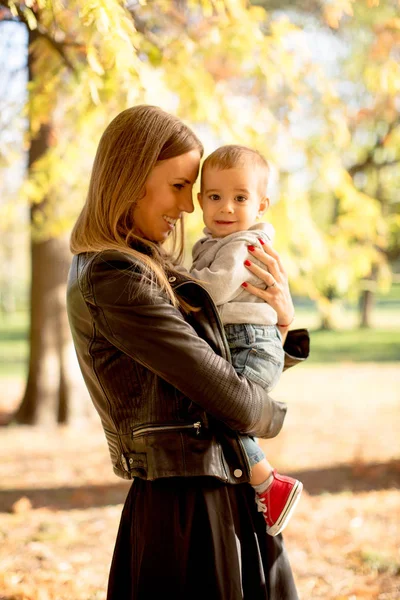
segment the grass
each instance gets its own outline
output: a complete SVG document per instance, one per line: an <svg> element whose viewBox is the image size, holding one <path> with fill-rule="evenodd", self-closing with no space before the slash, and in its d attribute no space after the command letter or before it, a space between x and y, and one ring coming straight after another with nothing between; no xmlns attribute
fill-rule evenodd
<svg viewBox="0 0 400 600"><path fill-rule="evenodd" d="M363 330L323 331L311 331L311 345L310 362L315 363L356 362L395 362L400 360L400 329L395 330L383 329L369 329Z"/></svg>
<svg viewBox="0 0 400 600"><path fill-rule="evenodd" d="M0 316L0 354L1 358L0 365L0 377L14 377L23 378L27 370L28 346L28 317L27 313L15 313L5 316Z"/></svg>
<svg viewBox="0 0 400 600"><path fill-rule="evenodd" d="M354 307L345 307L337 317L342 327L340 331L318 331L319 317L315 309L309 301L299 300L296 304L296 327L306 327L310 330L312 339L312 349L308 363L363 362L392 362L400 360L400 285L394 285L389 295L379 298L373 310L373 328L361 330L357 328L358 313ZM28 346L28 313L15 313L10 315L0 315L0 378L24 378L27 370Z"/></svg>

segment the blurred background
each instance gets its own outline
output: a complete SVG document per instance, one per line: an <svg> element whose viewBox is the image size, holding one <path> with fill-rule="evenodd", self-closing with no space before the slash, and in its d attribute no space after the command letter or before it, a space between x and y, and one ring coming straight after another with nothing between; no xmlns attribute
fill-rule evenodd
<svg viewBox="0 0 400 600"><path fill-rule="evenodd" d="M0 599L5 600L103 600L121 506L128 488L114 477L99 422L80 378L65 313L65 287L70 259L68 235L84 202L96 146L105 127L122 109L140 103L155 104L181 117L198 133L208 154L220 144L237 143L256 147L271 163L270 208L265 218L275 226L277 247L288 271L296 308L294 327L309 327L312 347L309 361L284 375L274 395L290 405L282 434L263 445L272 463L304 480L305 494L285 536L301 597L343 600L400 598L400 369L400 4L398 0L107 0L0 0L0 521ZM199 209L186 218L187 252L185 264L190 266L190 249L203 230Z"/></svg>

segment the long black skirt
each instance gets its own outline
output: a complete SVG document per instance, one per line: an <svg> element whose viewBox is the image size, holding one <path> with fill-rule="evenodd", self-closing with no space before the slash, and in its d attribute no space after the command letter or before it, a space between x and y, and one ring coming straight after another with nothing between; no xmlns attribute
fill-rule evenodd
<svg viewBox="0 0 400 600"><path fill-rule="evenodd" d="M124 505L110 573L107 600L150 600L158 598L171 598L181 600L299 600L281 536L273 537L267 535L263 515L257 511L252 487L248 484L227 485L211 477L161 479L151 482L138 479L133 482Z"/></svg>

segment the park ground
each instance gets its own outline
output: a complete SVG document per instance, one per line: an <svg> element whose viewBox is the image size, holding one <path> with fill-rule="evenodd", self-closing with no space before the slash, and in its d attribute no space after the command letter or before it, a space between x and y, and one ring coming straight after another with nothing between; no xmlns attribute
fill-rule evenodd
<svg viewBox="0 0 400 600"><path fill-rule="evenodd" d="M282 472L294 474L304 482L305 491L284 536L302 600L391 600L400 599L400 370L398 365L400 334L399 324L393 329L393 315L385 313L382 322L369 333L315 334L318 358L285 373L275 391L274 398L288 402L288 414L283 431L276 439L262 443L269 458ZM113 476L101 427L96 420L78 430L69 428L38 430L16 426L0 429L0 600L104 600L109 566L123 502L130 484ZM22 379L15 374L0 379L0 409L7 410L23 389ZM329 347L334 358L329 360Z"/></svg>

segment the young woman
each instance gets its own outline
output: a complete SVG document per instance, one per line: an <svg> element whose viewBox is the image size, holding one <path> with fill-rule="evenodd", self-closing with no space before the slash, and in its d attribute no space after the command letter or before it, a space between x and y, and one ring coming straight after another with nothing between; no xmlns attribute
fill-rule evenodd
<svg viewBox="0 0 400 600"><path fill-rule="evenodd" d="M268 536L262 514L257 512L253 490L249 484L250 468L238 432L266 438L275 436L282 426L286 410L283 404L273 401L261 387L236 373L230 362L229 350L215 305L204 287L189 277L162 245L172 235L176 242L178 226L181 232L178 256L183 253L182 213L193 211L192 188L197 177L203 147L192 131L176 118L156 107L138 105L119 114L103 133L95 159L87 201L72 233L71 248L74 255L68 286L68 310L73 337L83 376L105 430L114 470L120 477L134 480L124 506L109 579L108 600L147 600L161 596L178 600L267 600L296 600L297 594L281 538ZM276 309L279 323L291 323L294 311L284 270L275 251L267 248L253 252L268 268L248 267L271 285L271 275L275 281L272 298L270 289L267 300ZM308 338L305 331L290 332L285 343L285 367L291 366L308 355ZM262 298L267 292L249 285L246 289ZM288 329L281 329L284 339Z"/></svg>

